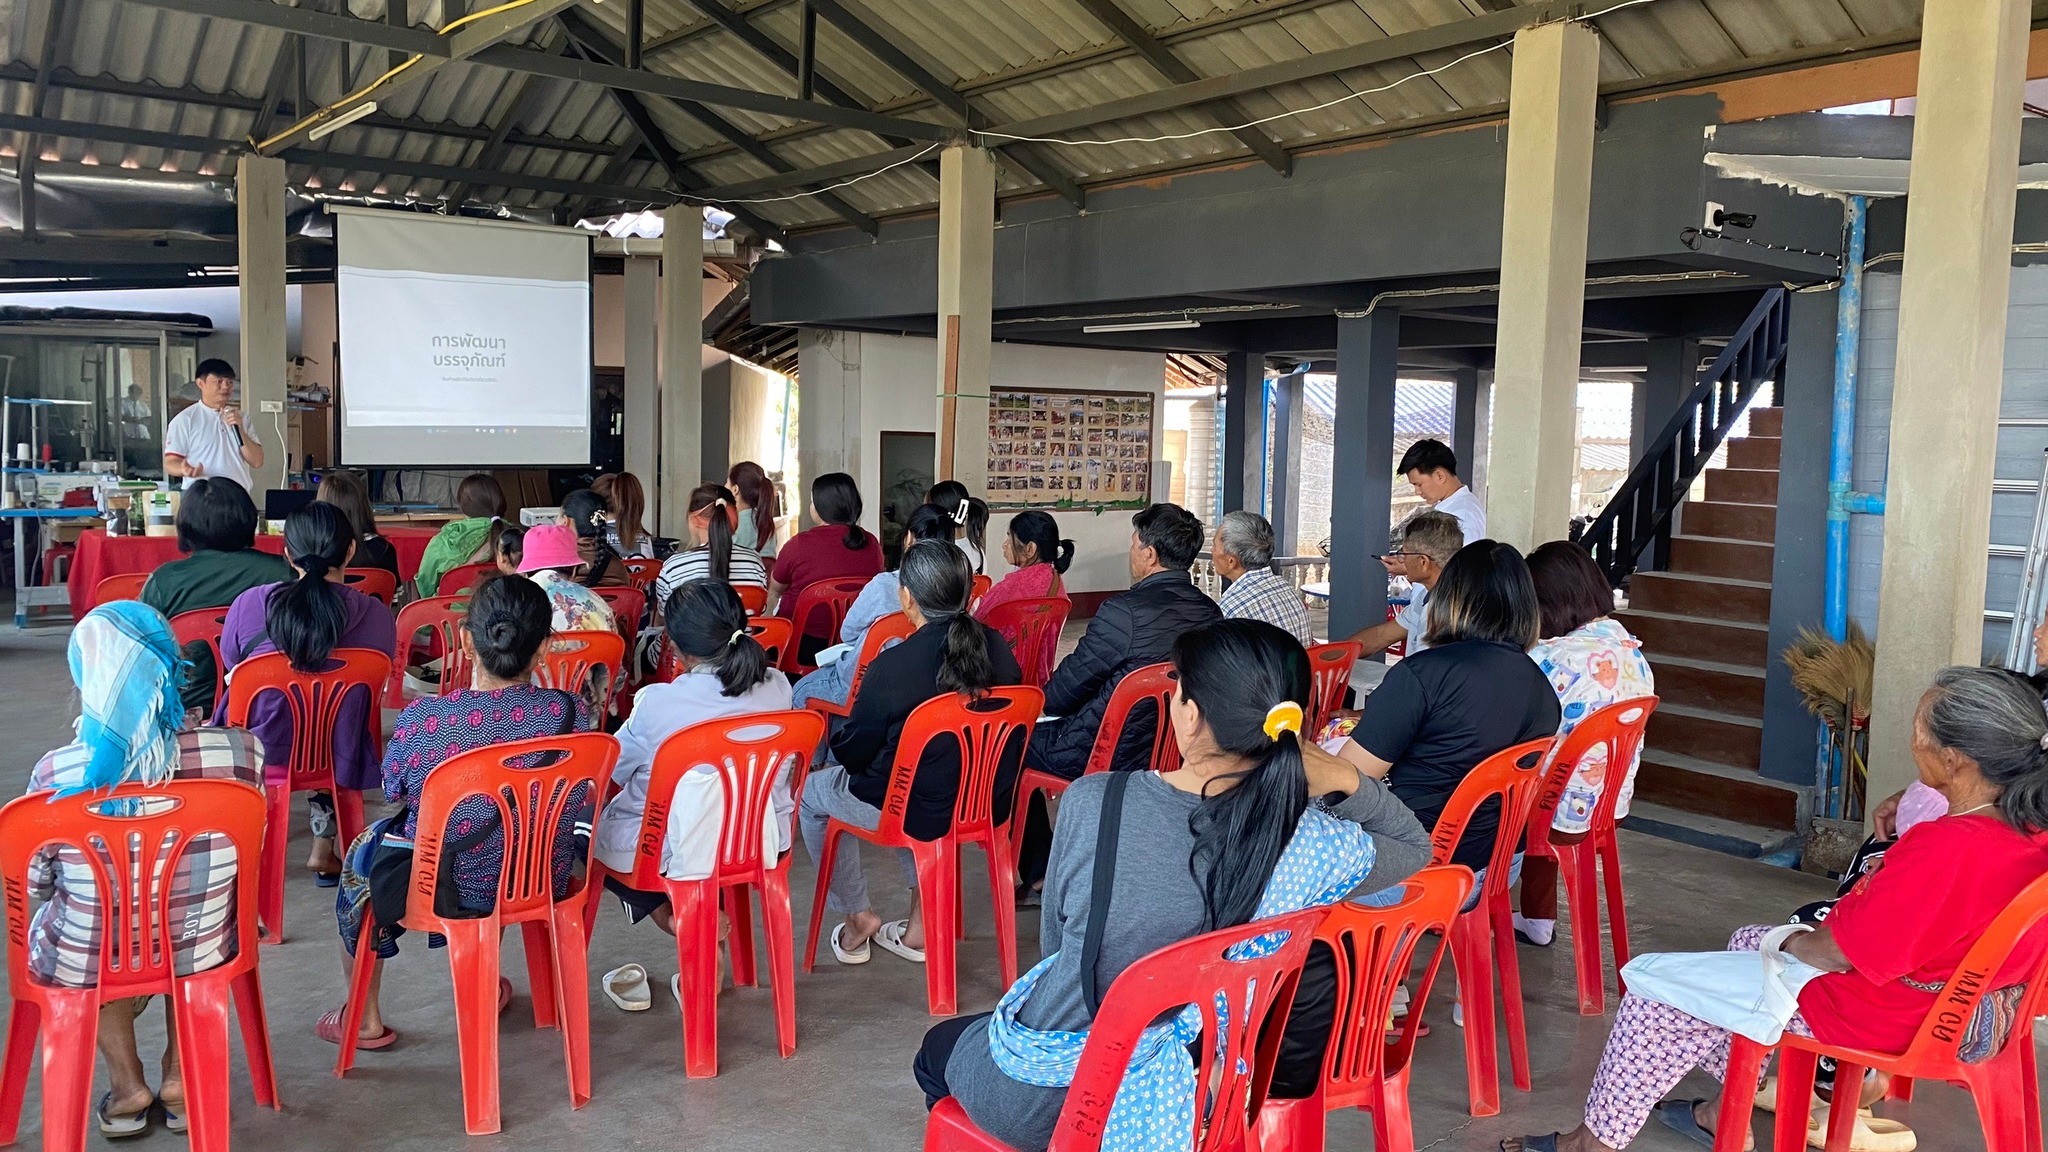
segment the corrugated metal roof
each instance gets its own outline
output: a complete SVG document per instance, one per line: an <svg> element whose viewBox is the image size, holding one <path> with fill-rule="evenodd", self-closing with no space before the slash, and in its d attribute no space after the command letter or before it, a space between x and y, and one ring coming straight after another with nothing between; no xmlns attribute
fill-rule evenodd
<svg viewBox="0 0 2048 1152"><path fill-rule="evenodd" d="M277 30L157 8L142 0L60 0L65 18L51 57L54 76L40 116L221 141L219 153L45 137L41 155L53 162L182 172L219 172L257 124L257 108L275 73L289 103L290 73L274 71L294 39ZM613 160L633 135L613 96L595 86L456 63L381 100L378 116L331 134L314 151L363 157L359 164L292 166L292 180L308 187L430 198L446 194L458 180L379 171L378 160L503 172L520 177L647 188L657 202L668 176L647 157ZM998 126L1156 91L1167 82L1076 0L840 0L848 9ZM1917 0L1658 0L1601 16L1603 81L1626 82L1743 66L1745 61L1836 43L1910 33L1918 18ZM1221 75L1472 18L1498 6L1478 0L1119 0L1131 15L1199 76ZM1510 55L1499 51L1372 95L1308 110L1454 60L1463 48L1286 84L1235 98L1249 118L1289 114L1259 129L1290 149L1343 140L1387 124L1498 107L1508 99ZM700 185L716 186L866 156L891 145L867 132L722 107L716 114L769 149L778 165L765 164L669 101L645 97L650 117ZM1067 133L1065 138L1098 140L1203 133L1181 139L1035 149L1066 176L1084 183L1213 162L1240 162L1252 154L1204 109L1187 108ZM659 73L756 91L793 95L792 76L687 0L645 0L646 67ZM818 21L818 73L868 108L923 121L955 122L912 82L827 19ZM58 0L10 0L0 21L0 108L29 116L40 47L29 40ZM387 50L309 39L307 89L315 104L335 100L388 67ZM903 167L840 190L843 199L869 215L926 207L936 199L936 183L919 167ZM779 44L794 50L800 14L792 0L722 1ZM834 212L811 198L756 205L757 212L787 227L835 221ZM582 199L561 190L471 188L517 207L546 208ZM508 144L485 162L486 139L511 111L522 85L540 85ZM575 11L617 40L625 37L626 4L589 2ZM300 0L305 6L381 19L381 0ZM558 51L565 32L551 20L526 34L529 48ZM409 16L431 28L444 23L440 0L410 5ZM1016 162L1004 162L1004 190L1037 184ZM3 133L0 155L19 147L20 134ZM138 84L164 88L162 99L135 94Z"/></svg>

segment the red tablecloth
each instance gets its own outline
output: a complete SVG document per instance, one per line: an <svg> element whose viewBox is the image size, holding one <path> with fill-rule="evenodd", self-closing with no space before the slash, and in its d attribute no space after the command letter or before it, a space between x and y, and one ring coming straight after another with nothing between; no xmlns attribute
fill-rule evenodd
<svg viewBox="0 0 2048 1152"><path fill-rule="evenodd" d="M92 608L92 592L101 580L114 575L148 572L181 556L175 537L126 536L112 537L95 528L81 534L69 573L70 601L75 622ZM391 525L379 529L395 548L402 579L411 579L417 571L423 553L438 529ZM256 548L274 554L283 554L282 536L260 534L256 539Z"/></svg>

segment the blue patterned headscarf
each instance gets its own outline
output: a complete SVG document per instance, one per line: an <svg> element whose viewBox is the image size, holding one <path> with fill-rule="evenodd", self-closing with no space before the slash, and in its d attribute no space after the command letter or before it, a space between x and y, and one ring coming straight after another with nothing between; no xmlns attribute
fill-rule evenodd
<svg viewBox="0 0 2048 1152"><path fill-rule="evenodd" d="M96 607L75 627L68 646L68 665L81 697L81 713L76 726L77 739L90 753L83 786L75 791L106 789L125 782L157 783L168 777L176 762L176 733L183 727L184 708L179 689L185 662L168 623L160 613L139 601L117 601Z"/></svg>

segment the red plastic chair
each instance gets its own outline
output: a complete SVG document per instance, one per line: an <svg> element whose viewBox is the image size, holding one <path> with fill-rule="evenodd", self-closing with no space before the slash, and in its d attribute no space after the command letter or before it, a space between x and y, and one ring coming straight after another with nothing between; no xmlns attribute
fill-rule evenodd
<svg viewBox="0 0 2048 1152"><path fill-rule="evenodd" d="M467 610L469 597L465 595L429 597L409 602L397 612L396 631L399 652L409 657L421 632L429 632L425 648L442 659L441 675L436 695L446 695L471 684L472 670L469 660L463 650L458 633ZM395 661L386 686L383 707L397 709L405 706L404 688L406 660Z"/></svg>
<svg viewBox="0 0 2048 1152"><path fill-rule="evenodd" d="M1345 902L1335 906L1315 936L1331 948L1336 958L1335 1015L1322 1079L1313 1095L1299 1100L1268 1099L1257 1120L1259 1146L1272 1152L1321 1152L1325 1147L1325 1112L1350 1106L1369 1110L1374 1118L1374 1152L1415 1152L1409 1101L1411 1061L1422 1013L1447 948L1433 949L1414 987L1407 1015L1388 1041L1395 994L1407 979L1417 947L1426 933L1446 939L1475 882L1472 872L1461 865L1427 867L1407 881L1399 903L1381 908Z"/></svg>
<svg viewBox="0 0 2048 1152"><path fill-rule="evenodd" d="M791 622L779 617L748 617L748 631L765 650L769 667L779 667L781 653L793 644L794 628ZM672 682L681 672L674 646L664 638L661 645L661 655L654 678L662 683Z"/></svg>
<svg viewBox="0 0 2048 1152"><path fill-rule="evenodd" d="M891 642L907 639L914 631L906 614L899 611L880 617L866 632L856 658L856 664L844 705L825 700L808 701L808 707L827 715L846 717L851 715L853 704L872 660Z"/></svg>
<svg viewBox="0 0 2048 1152"><path fill-rule="evenodd" d="M98 582L93 593L93 607L120 600L138 600L151 573L126 573L106 577Z"/></svg>
<svg viewBox="0 0 2048 1152"><path fill-rule="evenodd" d="M1492 799L1501 801L1498 831L1476 904L1458 916L1449 940L1463 1012L1470 1111L1473 1116L1491 1116L1499 1113L1500 1097L1493 991L1497 965L1514 1085L1522 1092L1532 1091L1520 973L1511 921L1510 878L1512 863L1543 779L1540 768L1553 740L1545 738L1513 746L1486 758L1464 778L1431 831L1434 864L1448 864L1477 808Z"/></svg>
<svg viewBox="0 0 2048 1152"><path fill-rule="evenodd" d="M1836 1046L1786 1032L1778 1047L1779 1101L1806 1100L1812 1096L1817 1057L1825 1055L1837 1062L1837 1084L1860 1084L1869 1068L1893 1075L1893 1097L1910 1098L1913 1079L1946 1080L1967 1088L1976 1104L1988 1152L2041 1152L2043 1124L2032 1021L2044 1011L2044 985L2048 985L2048 961L2031 972L2007 970L2013 953L2030 932L2048 916L2048 876L2024 889L1979 937L1935 1001L1915 1038L1901 1055ZM1756 1089L1770 1048L1735 1034L1717 1125L1716 1152L1739 1152L1748 1133ZM1985 1061L1962 1063L1956 1050L1986 993L2020 983L2026 985L2003 1045ZM1778 1109L1776 1148L1804 1148L1809 1115L1803 1107ZM1840 1107L1840 1095L1830 1107L1827 1152L1847 1152L1858 1110Z"/></svg>
<svg viewBox="0 0 2048 1152"><path fill-rule="evenodd" d="M344 582L357 591L376 597L388 608L395 604L398 584L397 579L390 571L380 568L349 569L344 575Z"/></svg>
<svg viewBox="0 0 2048 1152"><path fill-rule="evenodd" d="M1156 700L1151 771L1162 772L1177 769L1182 759L1168 710L1178 683L1170 663L1163 662L1139 668L1126 675L1113 692L1084 769L1083 776L1111 770L1117 748L1135 706L1144 699ZM1059 775L1026 766L1019 774L1016 813L1026 813L1033 794L1042 794L1049 800L1062 794L1072 781ZM1013 864L1021 858L1023 823L1013 820Z"/></svg>
<svg viewBox="0 0 2048 1152"><path fill-rule="evenodd" d="M925 932L928 1009L933 1016L951 1016L957 1011L956 938L965 934L960 905L960 848L978 843L987 855L1002 983L1005 989L1017 979L1014 874L1004 826L993 819L993 794L1004 755L1015 736L1020 754L1043 707L1043 692L1031 687L997 687L978 702L950 693L920 704L905 721L897 746L886 802L877 829L872 831L829 821L811 914L804 971L813 971L829 882L842 832L879 846L910 849L915 860ZM952 828L937 841L919 841L905 833L903 823L920 757L928 743L943 736L957 740L961 764Z"/></svg>
<svg viewBox="0 0 2048 1152"><path fill-rule="evenodd" d="M1314 697L1305 731L1313 738L1334 714L1342 708L1349 686L1350 677L1357 660L1363 656L1364 644L1354 641L1337 641L1309 647L1307 653L1311 667Z"/></svg>
<svg viewBox="0 0 2048 1152"><path fill-rule="evenodd" d="M660 570L661 561L645 558L621 558L621 563L625 571L629 586L643 593L649 595Z"/></svg>
<svg viewBox="0 0 2048 1152"><path fill-rule="evenodd" d="M164 993L172 1005L186 1087L190 1145L198 1152L227 1152L230 1120L228 1005L232 995L258 1105L280 1107L257 962L258 861L265 832L265 801L253 789L232 780L195 779L52 799L47 793L20 797L0 809L0 870L6 896L8 988L11 1004L0 1106L0 1143L14 1144L39 1035L43 1074L43 1147L52 1152L84 1152L91 1105L99 1010L107 1001ZM32 855L52 843L76 846L93 873L102 931L96 988L70 988L38 983L29 973L26 945L32 921L27 874ZM182 977L171 964L184 925L169 882L195 837L210 833L226 837L236 848L237 957L218 966Z"/></svg>
<svg viewBox="0 0 2048 1152"><path fill-rule="evenodd" d="M636 586L606 586L591 589L611 607L621 633L629 637L636 635L645 617L648 593Z"/></svg>
<svg viewBox="0 0 2048 1152"><path fill-rule="evenodd" d="M1022 683L1042 687L1054 670L1052 657L1058 636L1065 626L1071 609L1071 601L1063 596L1010 600L991 608L982 621L1003 635L1009 644L1022 672Z"/></svg>
<svg viewBox="0 0 2048 1152"><path fill-rule="evenodd" d="M793 925L787 877L793 852L772 861L763 857L761 832L776 781L787 775L792 802L799 802L812 754L825 738L824 718L804 709L709 720L680 730L663 741L653 761L634 869L623 881L633 889L667 893L674 916L677 957L687 1004L683 1012L686 1075L693 1078L717 1075L718 916L722 894L733 927L730 942L736 986L755 984L750 890L760 894L780 1055L787 1059L796 1051ZM726 800L714 876L683 882L665 877L661 867L670 808L683 774L702 764L716 767ZM606 869L594 861L587 887L593 907L587 913L592 924Z"/></svg>
<svg viewBox="0 0 2048 1152"><path fill-rule="evenodd" d="M498 572L497 565L493 560L457 566L444 572L440 578L434 594L442 597L464 595L471 591L479 578Z"/></svg>
<svg viewBox="0 0 2048 1152"><path fill-rule="evenodd" d="M603 695L593 700L592 719L595 724L606 713L612 696L620 687L627 645L624 637L615 631L586 630L554 633L543 651L533 679L533 684L581 695L599 669L608 669Z"/></svg>
<svg viewBox="0 0 2048 1152"><path fill-rule="evenodd" d="M286 849L289 837L291 792L323 790L332 794L336 813L338 848L345 849L365 827L361 792L336 787L333 772L334 749L340 711L347 700L361 691L368 740L381 747L381 711L377 703L390 678L392 660L382 652L343 648L332 652L325 672L297 672L284 654L272 652L246 659L234 668L228 684L228 726L247 727L253 702L267 691L283 695L291 717L292 745L287 763L288 783L266 786L268 834L263 841L261 889L258 908L267 944L281 944L284 939Z"/></svg>
<svg viewBox="0 0 2048 1152"><path fill-rule="evenodd" d="M171 628L181 650L190 644L202 642L209 647L215 671L213 699L219 701L225 690L225 669L221 651L221 643L227 611L225 607L194 610L178 614L170 620Z"/></svg>
<svg viewBox="0 0 2048 1152"><path fill-rule="evenodd" d="M594 809L620 753L616 739L603 733L580 733L495 744L452 757L428 775L421 791L408 908L400 924L410 931L440 933L446 938L453 980L466 1131L473 1136L500 1131L499 1011L501 935L508 925L521 925L536 1027L562 1027L572 1109L581 1107L590 1097L586 894L580 887L558 900L553 897L552 855L556 831L586 806ZM442 918L433 909L443 840L457 804L476 795L495 801L505 830L503 863L493 912L481 917ZM375 948L373 923L365 917L355 956L335 1073L342 1077L352 1068ZM531 767L518 766L524 760L552 761Z"/></svg>
<svg viewBox="0 0 2048 1152"><path fill-rule="evenodd" d="M994 585L991 577L985 574L976 573L972 578L970 601L970 609L978 603Z"/></svg>
<svg viewBox="0 0 2048 1152"><path fill-rule="evenodd" d="M845 617L867 582L865 578L842 578L816 581L804 588L797 598L790 618L799 639L805 634L819 634L810 626L816 623L820 614L825 616L825 629L822 635L834 639L838 637ZM799 644L793 644L784 649L780 666L787 674L800 675L815 671L817 666L803 663L798 656Z"/></svg>
<svg viewBox="0 0 2048 1152"><path fill-rule="evenodd" d="M1196 1069L1196 1122L1187 1145L1197 1152L1238 1152L1254 1146L1250 1125L1265 1103L1284 1025L1314 932L1329 910L1320 906L1195 937L1155 951L1124 970L1108 990L1091 1028L1047 1152L1086 1152L1097 1149L1131 1056L1147 1027L1191 1004L1201 1013L1202 1033L1195 1050L1206 1055ZM924 1152L1011 1152L1008 1146L978 1129L955 1098L948 1097L932 1108L925 1131ZM1273 932L1286 932L1286 939L1269 956L1233 960L1232 948ZM1227 1005L1227 1016L1219 1016L1218 1004Z"/></svg>
<svg viewBox="0 0 2048 1152"><path fill-rule="evenodd" d="M734 585L735 590L740 597L743 607L749 616L756 616L765 611L768 593L766 587L755 585Z"/></svg>
<svg viewBox="0 0 2048 1152"><path fill-rule="evenodd" d="M1581 1015L1595 1016L1604 1014L1605 982L1599 938L1600 880L1604 878L1608 921L1619 993L1627 993L1619 974L1630 958L1627 917L1616 829L1616 810L1629 767L1634 764L1644 737L1644 729L1658 702L1658 697L1648 696L1619 702L1600 709L1577 724L1557 745L1528 827L1526 853L1531 857L1557 858L1571 909L1572 941ZM1555 811L1576 765L1595 747L1606 748L1607 779L1585 838L1575 844L1554 843L1550 840Z"/></svg>

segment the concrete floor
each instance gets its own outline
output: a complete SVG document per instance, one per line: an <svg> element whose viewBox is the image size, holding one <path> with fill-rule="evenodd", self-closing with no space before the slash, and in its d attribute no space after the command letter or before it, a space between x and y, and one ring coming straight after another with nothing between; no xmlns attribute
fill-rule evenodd
<svg viewBox="0 0 2048 1152"><path fill-rule="evenodd" d="M578 1112L568 1108L559 1034L534 1030L517 943L507 946L506 971L519 989L502 1034L503 1134L472 1140L463 1134L447 961L413 940L386 974L384 1009L404 1039L393 1050L363 1054L349 1079L331 1076L335 1049L312 1036L313 1021L345 993L329 893L295 870L289 886L288 942L264 953L263 975L284 1112L259 1111L236 1070L235 1135L239 1147L321 1152L383 1147L430 1151L480 1148L912 1150L920 1145L924 1110L908 1066L926 1026L922 972L879 951L865 969L842 969L827 957L812 976L798 975L799 1049L786 1063L775 1056L771 1003L766 989L726 992L720 1001L720 1077L688 1082L682 1074L679 1017L665 985L675 967L671 941L649 925L632 930L608 904L591 948L593 1100ZM1448 973L1427 1010L1435 1033L1420 1045L1412 1095L1418 1149L1489 1149L1503 1136L1574 1125L1609 1023L1578 1016L1568 948L1521 950L1537 1091L1527 1096L1506 1088L1503 1116L1478 1121L1467 1116L1461 1033L1449 1022ZM1715 948L1740 924L1770 920L1824 892L1824 883L1799 874L1625 833L1634 939L1642 951ZM63 662L63 630L0 631L0 746L12 750L0 770L0 795L18 793L37 754L68 739L74 712ZM1930 1085L1899 1115L1919 1128L1924 1149L1959 1152L1983 1147L1968 1099L1956 1090ZM968 1012L990 1009L999 993L989 911L971 866L967 907L971 936L960 952L960 1002ZM616 1011L595 987L595 975L629 959L645 963L661 985L653 1012L631 1015ZM1329 1120L1332 1149L1369 1148L1371 1127L1362 1113L1340 1113ZM815 875L801 850L794 871L799 942ZM1696 1147L1654 1124L1633 1147L1669 1152ZM1037 959L1037 915L1020 916L1022 964ZM31 1147L39 1124L40 1077L35 1078L21 1139ZM144 1052L161 1051L161 1008L153 1008L144 1025ZM876 885L886 913L906 912L909 894ZM130 1147L170 1149L182 1140L159 1129ZM893 862L871 858L870 876L893 876Z"/></svg>

